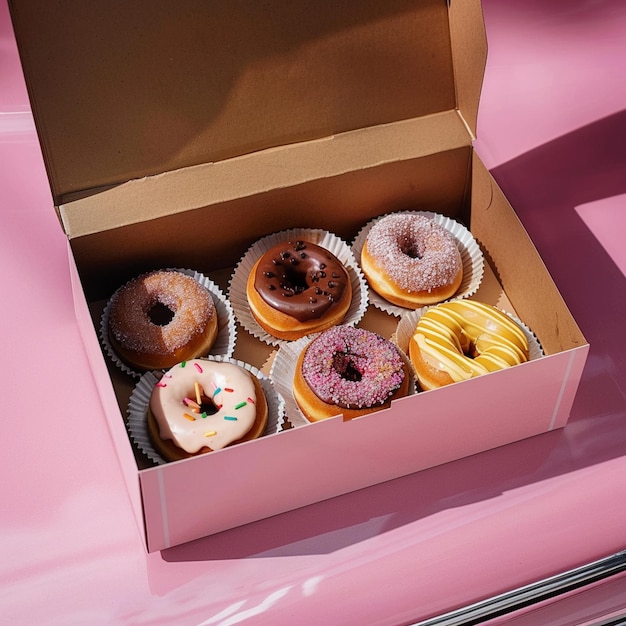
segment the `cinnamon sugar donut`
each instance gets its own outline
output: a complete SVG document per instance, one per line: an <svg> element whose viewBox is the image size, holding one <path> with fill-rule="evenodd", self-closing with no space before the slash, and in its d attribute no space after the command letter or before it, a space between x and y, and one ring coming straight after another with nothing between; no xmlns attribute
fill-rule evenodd
<svg viewBox="0 0 626 626"><path fill-rule="evenodd" d="M293 385L294 398L304 415L311 421L316 421L340 414L347 420L388 407L393 399L407 395L409 390L409 370L404 358L396 346L378 334L364 329L342 325L326 330L312 340L302 352L296 366Z"/></svg>
<svg viewBox="0 0 626 626"><path fill-rule="evenodd" d="M108 334L111 346L120 359L135 369L143 370L166 369L181 361L208 353L215 340L218 330L217 312L210 293L190 276L174 270L162 270L141 275L120 288L112 297L109 304Z"/></svg>
<svg viewBox="0 0 626 626"><path fill-rule="evenodd" d="M374 224L368 234L361 255L361 267L372 289L388 301L401 307L416 308L437 303L452 297L461 284L463 271L462 260L456 241L451 233L428 217L409 213L397 213L383 217Z"/></svg>

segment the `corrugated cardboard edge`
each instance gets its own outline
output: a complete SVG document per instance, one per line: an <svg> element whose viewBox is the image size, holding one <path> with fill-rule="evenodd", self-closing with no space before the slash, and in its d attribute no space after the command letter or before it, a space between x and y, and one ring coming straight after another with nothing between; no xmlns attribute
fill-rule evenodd
<svg viewBox="0 0 626 626"><path fill-rule="evenodd" d="M348 132L315 141L292 144L218 162L195 166L127 182L116 187L58 206L65 231L70 239L102 231L178 213L273 190L292 186L309 181L337 176L347 172L374 167L387 163L410 159L470 145L471 139L465 122L458 111L449 111L430 116Z"/></svg>

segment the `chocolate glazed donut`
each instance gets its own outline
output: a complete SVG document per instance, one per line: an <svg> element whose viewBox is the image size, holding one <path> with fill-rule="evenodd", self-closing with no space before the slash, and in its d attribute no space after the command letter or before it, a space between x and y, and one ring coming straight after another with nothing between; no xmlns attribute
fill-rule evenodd
<svg viewBox="0 0 626 626"><path fill-rule="evenodd" d="M270 248L255 264L248 279L247 291L250 310L259 324L270 334L281 339L293 340L312 332L317 332L341 322L350 307L352 296L349 274L339 260L329 251L313 243L300 240L296 241L284 241Z"/></svg>
<svg viewBox="0 0 626 626"><path fill-rule="evenodd" d="M303 322L321 318L334 304L340 300L349 282L347 273L338 260L327 250L309 242L298 241L278 244L269 250L261 259L256 269L254 286L263 300L271 307Z"/></svg>

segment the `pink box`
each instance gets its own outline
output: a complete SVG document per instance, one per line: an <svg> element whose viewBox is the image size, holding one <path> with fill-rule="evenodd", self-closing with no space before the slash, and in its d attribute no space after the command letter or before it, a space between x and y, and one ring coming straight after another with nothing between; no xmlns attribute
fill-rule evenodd
<svg viewBox="0 0 626 626"><path fill-rule="evenodd" d="M77 317L137 517L151 552L565 426L589 348L519 219L472 148L486 48L480 1L400 0L371 7L354 1L337 6L328 0L296 6L279 2L248 3L247 10L233 15L229 3L212 3L205 8L154 1L114 7L83 7L80 12L25 0L12 4L12 17L56 207L67 237ZM374 216L405 209L434 210L467 224L487 259L485 278L476 297L514 312L536 334L547 356L510 369L396 401L390 409L347 422L338 416L189 460L154 467L131 445L124 418L134 382L104 356L97 334L101 312L110 294L131 276L158 267L192 267L226 286L233 266L253 241L268 233L292 227L325 228L349 240ZM275 350L239 329L235 356L267 371ZM395 332L397 318L370 307L361 324L389 337Z"/></svg>

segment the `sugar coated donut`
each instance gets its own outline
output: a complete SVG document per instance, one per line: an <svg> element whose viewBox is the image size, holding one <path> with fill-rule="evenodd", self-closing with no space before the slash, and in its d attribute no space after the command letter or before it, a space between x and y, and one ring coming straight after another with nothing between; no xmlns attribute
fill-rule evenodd
<svg viewBox="0 0 626 626"><path fill-rule="evenodd" d="M119 289L112 297L109 304L108 336L112 347L121 360L135 369L144 370L165 369L183 360L207 354L214 342L218 331L217 313L210 292L190 276L174 270L164 270L147 273L134 279Z"/></svg>
<svg viewBox="0 0 626 626"><path fill-rule="evenodd" d="M268 416L268 406L259 380L249 372L237 364L203 359L193 359L176 365L163 375L151 394L148 415L148 425L150 436L158 452L167 460L176 460L216 450L261 436L266 428Z"/></svg>
<svg viewBox="0 0 626 626"><path fill-rule="evenodd" d="M391 400L407 395L409 390L409 373L406 361L396 346L376 333L361 329L343 325L326 330L312 340L300 355L295 370L293 386L294 398L305 417L311 421L316 421L340 414L347 420L391 406Z"/></svg>
<svg viewBox="0 0 626 626"><path fill-rule="evenodd" d="M342 321L350 307L352 296L349 274L340 261L327 249L307 241L283 241L272 247L257 260L247 280L246 291L251 313L262 328L271 335L280 339L294 340L311 333L321 331Z"/></svg>
<svg viewBox="0 0 626 626"><path fill-rule="evenodd" d="M461 284L463 271L461 256L454 236L442 226L426 216L408 213L386 215L374 224L367 235L361 254L361 267L372 289L388 301L401 307L416 308L440 302L453 296Z"/></svg>
<svg viewBox="0 0 626 626"><path fill-rule="evenodd" d="M421 387L428 390L526 362L529 357L529 346L527 338L520 326L506 314L490 305L470 300L458 300L440 304L427 310L420 318L409 346L409 354L416 371L417 378Z"/></svg>

